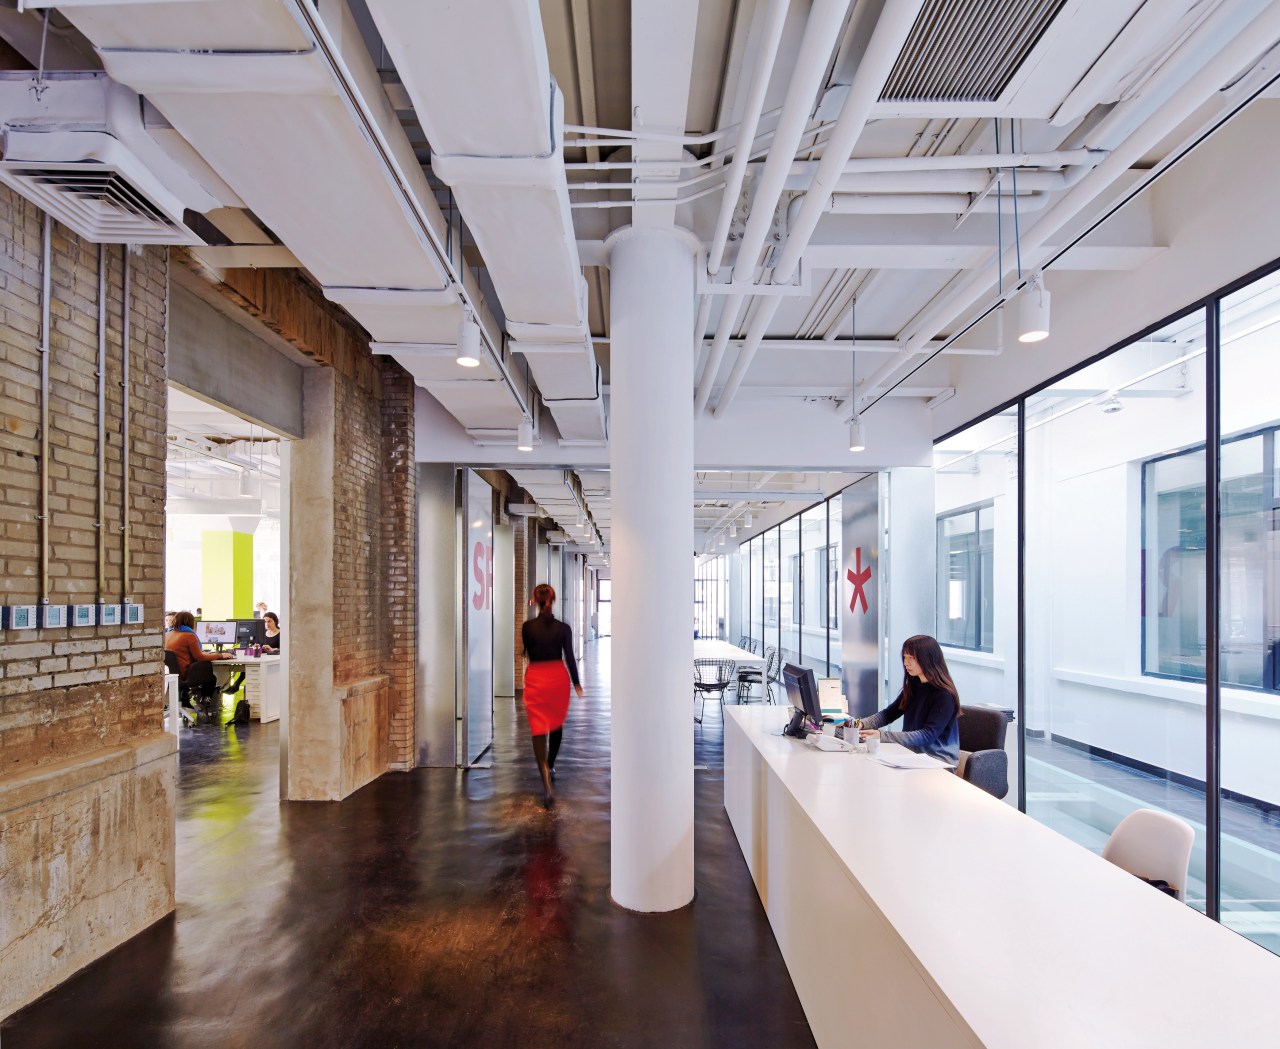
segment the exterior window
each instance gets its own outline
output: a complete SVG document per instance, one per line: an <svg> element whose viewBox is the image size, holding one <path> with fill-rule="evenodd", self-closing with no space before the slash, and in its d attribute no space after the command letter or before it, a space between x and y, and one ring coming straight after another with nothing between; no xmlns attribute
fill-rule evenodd
<svg viewBox="0 0 1280 1049"><path fill-rule="evenodd" d="M940 642L955 647L987 652L993 651L993 616L992 611L994 551L994 507L989 503L941 516L937 520L938 624Z"/></svg>
<svg viewBox="0 0 1280 1049"><path fill-rule="evenodd" d="M1280 503L1275 482L1276 429L1223 440L1221 463L1221 583L1222 615L1220 665L1223 684L1277 692L1277 644L1280 639L1280 615L1277 611L1276 549L1280 543ZM1207 637L1205 616L1206 496L1204 481L1204 447L1143 463L1144 522L1143 669L1148 674L1192 681L1204 681Z"/></svg>

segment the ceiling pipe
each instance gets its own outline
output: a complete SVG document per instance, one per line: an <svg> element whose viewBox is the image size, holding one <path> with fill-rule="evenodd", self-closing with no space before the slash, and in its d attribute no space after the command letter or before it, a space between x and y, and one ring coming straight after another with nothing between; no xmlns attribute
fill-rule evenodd
<svg viewBox="0 0 1280 1049"><path fill-rule="evenodd" d="M826 199L831 194L848 163L873 107L906 41L924 0L887 0L852 81L839 118L832 132L794 223L788 231L786 244L774 267L775 282L786 282L791 279L825 209Z"/></svg>
<svg viewBox="0 0 1280 1049"><path fill-rule="evenodd" d="M787 174L806 129L809 115L830 58L846 19L852 0L815 0L809 16L794 67L796 71L789 86L775 135L774 146L765 162L733 270L733 281L752 280L760 251L773 223L773 213L782 194Z"/></svg>
<svg viewBox="0 0 1280 1049"><path fill-rule="evenodd" d="M886 0L851 83L838 119L794 220L789 226L786 242L773 267L773 283L788 283L795 273L835 187L865 127L870 114L923 6L924 0ZM714 414L718 418L728 409L781 302L781 296L773 296L763 305L754 321L718 401ZM789 167L794 152L784 161ZM752 221L758 217L753 209Z"/></svg>
<svg viewBox="0 0 1280 1049"><path fill-rule="evenodd" d="M1229 79L1272 47L1280 33L1280 5L1271 5L1182 86L1103 161L1053 205L1021 237L1022 270L1034 272L1044 259L1046 241L1087 207L1163 139L1187 119ZM998 262L1001 274L1015 271L1019 259L1016 247L1002 253L993 253L985 264L932 303L919 317L913 333L905 342L903 350L866 380L856 408L860 412L877 399L877 392L916 357L928 351L924 348L946 327L991 294L990 264ZM1141 96L1120 105L1144 106Z"/></svg>
<svg viewBox="0 0 1280 1049"><path fill-rule="evenodd" d="M713 277L720 271L729 230L753 145L777 54L789 6L789 0L770 0L767 9L758 17L762 24L762 36L752 73L744 119L740 124L736 147L725 182L725 189L712 241L708 252L707 273Z"/></svg>
<svg viewBox="0 0 1280 1049"><path fill-rule="evenodd" d="M851 0L815 0L806 23L793 74L775 131L773 147L765 161L732 271L732 282L750 282L754 280L759 256L773 222L773 214L782 193L790 165L805 134L809 116L820 82L847 16ZM741 312L746 297L738 296L727 301L717 324L716 336L695 396L695 418L705 410L724 355L724 349ZM771 309L777 310L776 300Z"/></svg>
<svg viewBox="0 0 1280 1049"><path fill-rule="evenodd" d="M1004 181L1007 194L1011 189L1011 177L1000 170L970 170L911 171L840 174L827 193L858 192L862 193L945 192L981 192L999 178ZM1089 170L1083 166L1075 166L1065 171L1017 170L1018 192L1041 191L1060 191L1070 186L1072 178L1079 172ZM807 190L810 183L804 175L795 175L788 179L788 188Z"/></svg>
<svg viewBox="0 0 1280 1049"><path fill-rule="evenodd" d="M1000 211L1006 214L1014 213L1015 205L1011 195L1006 194L999 199L988 194L978 199L963 193L873 194L839 193L832 197L828 211L833 214L854 215L876 215L939 214L956 215L977 213L994 214ZM1016 208L1018 214L1043 210L1049 204L1049 195L1045 193L1018 194Z"/></svg>
<svg viewBox="0 0 1280 1049"><path fill-rule="evenodd" d="M761 339L757 351L829 351L846 353L855 348L851 339L778 339ZM903 343L892 339L859 339L856 343L857 352L862 352L887 354L900 352ZM997 348L981 348L946 346L940 340L930 346L945 355L982 356L998 356L1000 352ZM740 348L745 340L730 340L730 347Z"/></svg>
<svg viewBox="0 0 1280 1049"><path fill-rule="evenodd" d="M1083 148L1032 153L1022 151L987 154L930 155L899 157L851 158L844 165L842 175L949 171L994 170L1014 168L1043 168L1081 166L1092 166L1104 159L1108 151ZM797 161L792 164L791 171L792 175L811 174L818 170L821 161Z"/></svg>
<svg viewBox="0 0 1280 1049"><path fill-rule="evenodd" d="M694 413L696 418L705 410L713 388L715 378L719 370L729 341L737 325L740 314L747 300L745 295L729 296L724 303L717 327L695 396ZM708 301L713 297L708 295L704 297Z"/></svg>
<svg viewBox="0 0 1280 1049"><path fill-rule="evenodd" d="M1084 135L1087 141L1100 144L1124 140L1165 102L1171 98L1178 85L1185 82L1192 71L1200 68L1231 41L1258 10L1272 5L1265 0L1231 0L1220 5L1184 40L1182 44L1138 89L1139 93L1126 102L1115 106Z"/></svg>

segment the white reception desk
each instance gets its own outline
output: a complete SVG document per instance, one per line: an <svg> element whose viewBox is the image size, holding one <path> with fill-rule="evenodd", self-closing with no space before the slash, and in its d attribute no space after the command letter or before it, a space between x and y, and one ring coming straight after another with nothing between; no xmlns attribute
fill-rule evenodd
<svg viewBox="0 0 1280 1049"><path fill-rule="evenodd" d="M995 1049L1253 1046L1280 1044L1272 997L1280 986L1280 959L947 772L886 769L863 755L819 752L779 734L786 714L777 707L725 707L725 806L819 1047L984 1047Z"/></svg>

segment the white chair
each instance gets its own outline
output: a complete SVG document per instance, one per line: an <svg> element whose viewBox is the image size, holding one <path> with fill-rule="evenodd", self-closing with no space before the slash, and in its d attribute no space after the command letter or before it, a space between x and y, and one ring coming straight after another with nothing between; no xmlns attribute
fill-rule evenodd
<svg viewBox="0 0 1280 1049"><path fill-rule="evenodd" d="M1185 901L1190 856L1194 841L1194 829L1183 820L1163 811L1151 809L1138 809L1126 816L1114 830L1103 849L1102 857L1132 874L1148 880L1163 880L1176 889L1177 900Z"/></svg>

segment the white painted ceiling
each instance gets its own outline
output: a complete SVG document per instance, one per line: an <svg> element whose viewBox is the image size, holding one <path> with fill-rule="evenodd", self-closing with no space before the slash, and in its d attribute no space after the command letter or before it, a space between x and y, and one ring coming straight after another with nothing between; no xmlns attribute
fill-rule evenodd
<svg viewBox="0 0 1280 1049"><path fill-rule="evenodd" d="M705 279L758 284L759 295L703 294L689 350L697 356L694 398L702 423L757 428L799 403L817 435L863 411L870 447L850 460L850 471L894 463L896 452L876 425L954 395L958 354L995 354L1015 333L997 331L995 306L1008 299L1011 319L1024 284L1040 273L1051 292L1070 272L1136 270L1168 248L1146 195L1096 231L1091 224L1276 75L1280 4L1259 0L653 0L480 0L445 6L410 0L239 0L137 4L97 0L60 9L48 61L63 69L97 64L150 102L148 131L176 154L188 148L242 205L207 216L222 238L209 257L245 265L299 265L485 447L505 444L512 461L518 423L534 418L542 447L559 446L559 469L518 474L563 527L583 500L607 551L607 479L577 451L607 442L610 344L608 234L632 222L686 226L723 265ZM714 531L771 502L737 497L754 486L817 491L818 480L742 461L741 474L714 478L731 496L696 495L699 528ZM475 315L485 344L480 368L465 371L452 360L460 318ZM31 61L34 13L2 12L0 34ZM796 294L770 295L768 285L795 283Z"/></svg>

